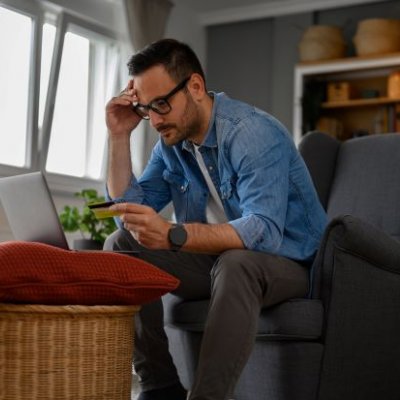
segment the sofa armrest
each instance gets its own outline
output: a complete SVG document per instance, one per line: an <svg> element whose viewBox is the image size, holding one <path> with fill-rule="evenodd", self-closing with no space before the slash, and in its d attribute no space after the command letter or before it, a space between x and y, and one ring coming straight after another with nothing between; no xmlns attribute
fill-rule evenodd
<svg viewBox="0 0 400 400"><path fill-rule="evenodd" d="M321 298L321 285L327 286L331 280L333 271L333 266L332 261L335 254L339 251L347 253L352 255L379 269L388 271L396 274L400 274L400 242L387 234L378 228L356 217L349 215L342 215L333 219L326 229L321 245L313 266L313 297L317 298Z"/></svg>
<svg viewBox="0 0 400 400"><path fill-rule="evenodd" d="M314 264L316 295L321 297L324 307L324 318L322 338L324 346L319 393L319 399L329 400L338 399L374 399L378 398L395 399L400 391L400 383L398 379L398 371L400 367L400 349L398 335L400 331L400 242L392 238L377 228L353 216L343 216L334 219L327 229L321 247Z"/></svg>

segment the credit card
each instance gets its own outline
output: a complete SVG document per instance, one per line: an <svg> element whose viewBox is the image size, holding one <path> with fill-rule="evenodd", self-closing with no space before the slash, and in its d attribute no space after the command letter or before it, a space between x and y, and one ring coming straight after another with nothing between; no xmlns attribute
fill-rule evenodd
<svg viewBox="0 0 400 400"><path fill-rule="evenodd" d="M92 211L97 219L103 219L118 216L122 214L122 212L120 211L114 211L109 209L109 207L116 203L114 201L110 201L108 202L104 202L88 204L88 208Z"/></svg>

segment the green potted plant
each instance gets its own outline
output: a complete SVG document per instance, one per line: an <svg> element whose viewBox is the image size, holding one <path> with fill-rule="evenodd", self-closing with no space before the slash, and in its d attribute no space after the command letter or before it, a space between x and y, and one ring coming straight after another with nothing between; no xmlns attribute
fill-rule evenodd
<svg viewBox="0 0 400 400"><path fill-rule="evenodd" d="M93 203L104 202L105 200L104 196L99 196L95 189L83 189L82 191L75 193L76 197L83 199L84 204L81 212L76 206L70 206L66 205L58 217L65 232L76 232L80 231L82 235L82 239L75 239L73 246L76 249L102 249L106 237L114 231L117 227L113 218L102 219L100 220L96 218L94 214L86 205Z"/></svg>

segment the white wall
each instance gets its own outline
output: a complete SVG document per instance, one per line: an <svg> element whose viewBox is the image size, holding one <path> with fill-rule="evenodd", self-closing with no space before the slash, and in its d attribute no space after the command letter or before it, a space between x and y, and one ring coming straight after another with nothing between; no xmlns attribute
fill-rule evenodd
<svg viewBox="0 0 400 400"><path fill-rule="evenodd" d="M183 5L175 5L172 9L166 31L165 36L180 40L188 44L195 51L201 62L203 67L206 68L206 29L201 25L197 15L187 7Z"/></svg>
<svg viewBox="0 0 400 400"><path fill-rule="evenodd" d="M122 9L122 2L119 0L47 0L46 3L66 10L86 19L93 21L117 32L124 34L125 30L125 21L121 21Z"/></svg>
<svg viewBox="0 0 400 400"><path fill-rule="evenodd" d="M50 0L49 3L62 7L79 15L101 24L108 28L118 32L122 41L127 41L127 27L125 14L121 0ZM203 65L205 66L206 56L206 47L205 28L201 25L198 17L191 9L184 5L178 4L172 8L164 37L171 37L186 42L194 49Z"/></svg>

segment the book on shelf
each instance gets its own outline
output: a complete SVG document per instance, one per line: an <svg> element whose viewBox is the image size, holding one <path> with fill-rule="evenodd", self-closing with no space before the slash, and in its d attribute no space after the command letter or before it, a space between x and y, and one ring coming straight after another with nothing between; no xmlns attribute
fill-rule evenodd
<svg viewBox="0 0 400 400"><path fill-rule="evenodd" d="M395 103L397 104L392 104L382 108L378 111L373 121L372 133L378 133L389 133L396 132L400 133L400 103Z"/></svg>

